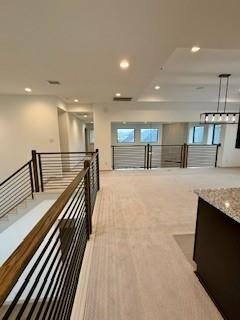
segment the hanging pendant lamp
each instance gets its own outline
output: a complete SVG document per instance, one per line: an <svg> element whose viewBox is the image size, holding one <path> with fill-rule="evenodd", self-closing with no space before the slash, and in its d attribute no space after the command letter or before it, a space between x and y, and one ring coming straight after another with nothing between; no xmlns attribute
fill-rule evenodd
<svg viewBox="0 0 240 320"><path fill-rule="evenodd" d="M219 84L218 103L216 112L209 112L201 113L200 116L200 123L203 124L235 124L239 122L239 112L232 111L228 111L226 110L227 102L228 90L229 82L229 78L232 74L220 74L219 77L220 81ZM220 110L220 104L222 85L222 79L226 79L226 83L225 96L223 111Z"/></svg>

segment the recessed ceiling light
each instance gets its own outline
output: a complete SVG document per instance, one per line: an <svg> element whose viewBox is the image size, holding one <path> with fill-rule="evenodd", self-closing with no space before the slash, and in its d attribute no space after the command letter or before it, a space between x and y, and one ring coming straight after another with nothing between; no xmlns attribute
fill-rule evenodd
<svg viewBox="0 0 240 320"><path fill-rule="evenodd" d="M200 49L201 48L197 46L193 46L191 49L191 52L195 53L199 51Z"/></svg>
<svg viewBox="0 0 240 320"><path fill-rule="evenodd" d="M116 93L115 95L116 97L120 97L121 95L121 93Z"/></svg>
<svg viewBox="0 0 240 320"><path fill-rule="evenodd" d="M130 64L128 60L125 59L120 62L120 67L123 69L128 69Z"/></svg>
<svg viewBox="0 0 240 320"><path fill-rule="evenodd" d="M159 90L160 88L159 84L158 86L157 84L155 87L155 90Z"/></svg>
<svg viewBox="0 0 240 320"><path fill-rule="evenodd" d="M92 121L89 123L93 124L95 122Z"/></svg>
<svg viewBox="0 0 240 320"><path fill-rule="evenodd" d="M24 92L32 92L32 89L28 87L27 86L24 90L26 91Z"/></svg>
<svg viewBox="0 0 240 320"><path fill-rule="evenodd" d="M126 124L125 120L124 122L121 123Z"/></svg>
<svg viewBox="0 0 240 320"><path fill-rule="evenodd" d="M83 115L84 118L88 118L87 117L86 113L85 115Z"/></svg>
<svg viewBox="0 0 240 320"><path fill-rule="evenodd" d="M74 99L74 102L79 102L79 100L78 99Z"/></svg>

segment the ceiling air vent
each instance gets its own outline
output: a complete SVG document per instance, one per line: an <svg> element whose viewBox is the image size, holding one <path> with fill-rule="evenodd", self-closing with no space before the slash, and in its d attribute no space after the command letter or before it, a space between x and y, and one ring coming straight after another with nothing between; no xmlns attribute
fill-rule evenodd
<svg viewBox="0 0 240 320"><path fill-rule="evenodd" d="M132 99L132 97L114 97L113 100L116 101L131 101Z"/></svg>
<svg viewBox="0 0 240 320"><path fill-rule="evenodd" d="M60 82L56 80L48 80L48 83L52 85L60 85Z"/></svg>

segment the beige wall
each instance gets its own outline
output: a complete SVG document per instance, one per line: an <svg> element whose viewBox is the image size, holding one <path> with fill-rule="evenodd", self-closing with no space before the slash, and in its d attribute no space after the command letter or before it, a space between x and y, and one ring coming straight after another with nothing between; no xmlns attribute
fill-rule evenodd
<svg viewBox="0 0 240 320"><path fill-rule="evenodd" d="M50 97L17 95L15 96L0 96L0 145L1 149L0 164L0 181L2 181L24 164L31 158L31 150L34 149L44 152L51 151L60 151L59 140L57 107L60 103L56 98Z"/></svg>

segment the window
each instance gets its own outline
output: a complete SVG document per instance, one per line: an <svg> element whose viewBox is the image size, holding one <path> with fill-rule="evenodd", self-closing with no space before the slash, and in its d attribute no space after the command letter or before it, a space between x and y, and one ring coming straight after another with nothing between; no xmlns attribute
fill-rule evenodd
<svg viewBox="0 0 240 320"><path fill-rule="evenodd" d="M89 142L90 144L94 144L94 131L95 130L91 129L89 131Z"/></svg>
<svg viewBox="0 0 240 320"><path fill-rule="evenodd" d="M215 144L220 144L221 140L221 125L215 124L213 130L213 136L212 143Z"/></svg>
<svg viewBox="0 0 240 320"><path fill-rule="evenodd" d="M125 129L117 129L117 142L120 143L134 143L135 141L135 129L127 129L123 128Z"/></svg>
<svg viewBox="0 0 240 320"><path fill-rule="evenodd" d="M140 139L141 143L157 143L158 141L158 129L146 128L148 129L141 129L140 132Z"/></svg>
<svg viewBox="0 0 240 320"><path fill-rule="evenodd" d="M195 126L193 130L193 143L203 143L204 135L204 128L203 126L199 127L200 126Z"/></svg>

